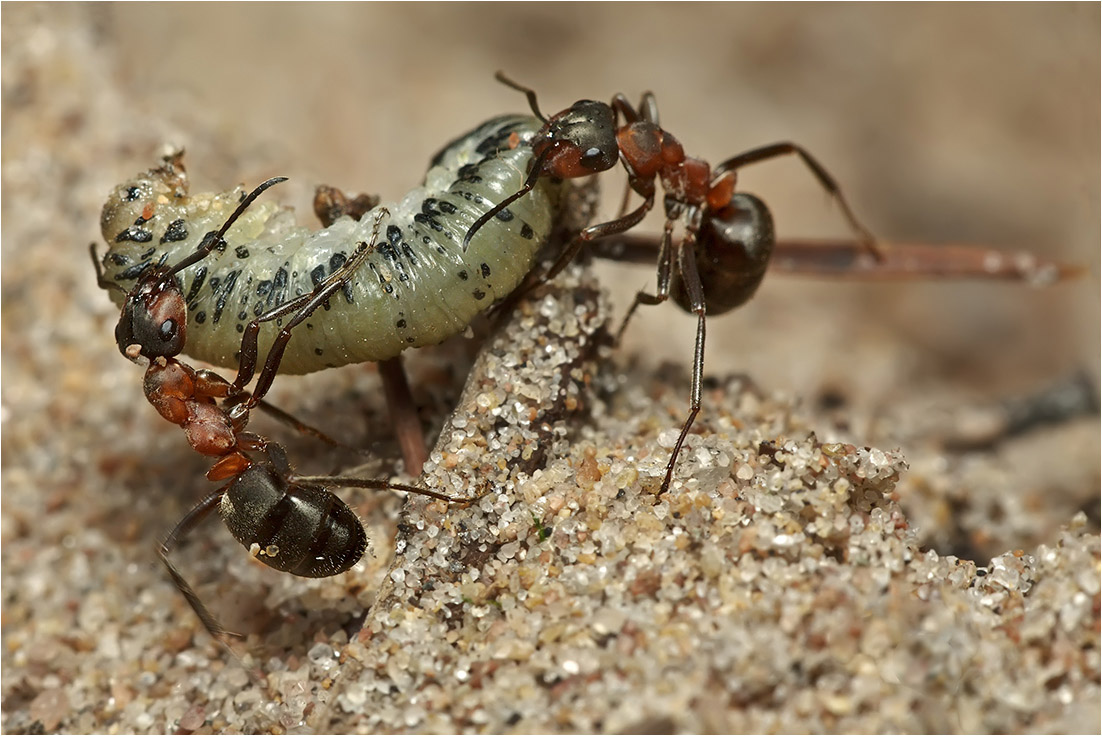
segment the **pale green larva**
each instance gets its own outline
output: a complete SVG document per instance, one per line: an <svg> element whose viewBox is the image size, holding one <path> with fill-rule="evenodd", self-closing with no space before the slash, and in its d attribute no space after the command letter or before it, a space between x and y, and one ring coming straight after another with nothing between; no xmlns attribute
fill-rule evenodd
<svg viewBox="0 0 1102 736"><path fill-rule="evenodd" d="M471 225L524 183L533 152L528 142L543 124L533 116L496 117L453 141L434 157L424 182L398 202L384 204L387 214L340 218L322 230L297 225L292 209L261 200L252 204L225 234L225 245L176 275L188 308L186 355L218 365L236 368L245 324L259 315L313 289L316 284L341 267L360 243L371 241L372 230L379 226L381 237L339 295L297 328L280 365L279 372L299 374L352 363L390 359L407 348L435 344L464 330L474 317L521 284L560 218L566 183L543 176L529 194L487 222L465 251L462 242ZM181 153L166 157L162 165L116 187L102 210L101 229L109 248L103 259L104 279L122 288L110 292L119 304L148 268L178 262L194 252L205 234L219 229L245 196L244 188L190 196ZM275 323L262 327L259 352L265 355L278 328Z"/></svg>

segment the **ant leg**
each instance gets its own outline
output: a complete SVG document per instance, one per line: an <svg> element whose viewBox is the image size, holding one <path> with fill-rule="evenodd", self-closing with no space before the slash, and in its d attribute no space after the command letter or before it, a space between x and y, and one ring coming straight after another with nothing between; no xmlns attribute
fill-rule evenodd
<svg viewBox="0 0 1102 736"><path fill-rule="evenodd" d="M385 208L379 208L370 242L361 242L349 259L325 279L318 283L312 292L291 300L254 319L246 326L242 340L238 374L231 388L231 393L241 393L254 374L257 366L259 332L261 324L289 314L294 314L278 333L271 346L251 398L245 404L247 410L257 406L270 388L292 334L292 329L306 319L348 281L351 275L374 249L383 217L390 214Z"/></svg>
<svg viewBox="0 0 1102 736"><path fill-rule="evenodd" d="M614 220L585 228L568 244L555 262L542 278L542 282L547 282L559 274L575 257L584 243L597 239L624 232L638 224L645 216L653 206L654 197L651 193L637 209L625 216Z"/></svg>
<svg viewBox="0 0 1102 736"><path fill-rule="evenodd" d="M660 127L657 103L656 99L652 92L648 91L643 94L638 110L642 116L643 120L653 123L656 127Z"/></svg>
<svg viewBox="0 0 1102 736"><path fill-rule="evenodd" d="M658 495L665 493L671 485L674 468L685 439L701 408L704 361L706 313L703 288L697 269L693 241L696 233L689 231L678 250L678 263L683 285L687 294L691 311L698 315L698 321L692 377L690 410L671 455L664 480Z"/></svg>
<svg viewBox="0 0 1102 736"><path fill-rule="evenodd" d="M877 244L876 239L854 214L836 181L826 170L806 149L792 142L782 142L750 150L726 160L713 168L715 179L725 173L755 163L785 155L794 154L798 155L822 186L838 203L849 225L862 243L864 249L878 261L882 260L886 257L881 246Z"/></svg>
<svg viewBox="0 0 1102 736"><path fill-rule="evenodd" d="M521 188L493 207L477 219L468 230L464 237L461 251L466 252L473 237L484 225L518 199L532 190L535 186L540 176L544 175L544 164L553 149L548 148L531 162L531 168L527 177Z"/></svg>
<svg viewBox="0 0 1102 736"><path fill-rule="evenodd" d="M208 516L220 503L225 491L224 486L208 496L188 512L177 524L158 548L158 554L178 589L188 602L211 636L228 647L227 637L240 636L224 629L201 601L190 585L169 559L169 555L176 544Z"/></svg>
<svg viewBox="0 0 1102 736"><path fill-rule="evenodd" d="M655 296L642 291L637 292L635 299L627 312L615 336L615 344L619 345L630 320L640 304L655 305L665 302L669 298L672 270L672 254L671 247L672 231L674 224L674 220L667 220L664 230L659 251L657 270L657 287Z"/></svg>
<svg viewBox="0 0 1102 736"><path fill-rule="evenodd" d="M467 504L482 498L489 490L474 496L466 497L457 497L415 486L391 482L386 480L349 477L325 476L295 476L292 481L299 486L340 487L352 487L373 490L395 490L429 497L450 503Z"/></svg>
<svg viewBox="0 0 1102 736"><path fill-rule="evenodd" d="M194 371L196 398L222 399L232 423L237 420L235 426L238 431L243 430L247 423L246 412L233 412L233 407L249 400L253 394L246 392L232 393L232 385L224 378L210 369L199 369ZM276 420L303 435L312 437L332 446L361 453L362 449L345 444L329 436L318 429L303 422L287 412L266 401L262 400L257 403L256 407Z"/></svg>
<svg viewBox="0 0 1102 736"><path fill-rule="evenodd" d="M96 274L97 284L101 289L118 291L124 294L128 294L127 290L120 285L105 278L103 270L103 266L97 254L97 243L90 243L90 253Z"/></svg>
<svg viewBox="0 0 1102 736"><path fill-rule="evenodd" d="M422 429L400 355L378 363L379 374L382 379L391 425L397 437L407 472L414 476L420 475L422 468L428 457Z"/></svg>

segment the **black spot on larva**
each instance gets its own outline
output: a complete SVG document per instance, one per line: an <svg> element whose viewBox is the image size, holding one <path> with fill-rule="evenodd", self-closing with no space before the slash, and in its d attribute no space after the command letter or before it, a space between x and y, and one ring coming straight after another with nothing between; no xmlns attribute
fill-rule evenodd
<svg viewBox="0 0 1102 736"><path fill-rule="evenodd" d="M155 254L157 249L155 247L151 247L146 251L139 256L139 260L145 261L146 260L152 259ZM162 254L160 262L163 264L167 258L167 254Z"/></svg>
<svg viewBox="0 0 1102 736"><path fill-rule="evenodd" d="M467 270L462 270L457 273L459 279L464 281L468 280L469 276Z"/></svg>
<svg viewBox="0 0 1102 736"><path fill-rule="evenodd" d="M262 299L271 291L273 285L271 280L266 279L258 281L255 289L256 296Z"/></svg>
<svg viewBox="0 0 1102 736"><path fill-rule="evenodd" d="M206 311L200 311L196 313L194 318L196 323L203 324L206 320Z"/></svg>
<svg viewBox="0 0 1102 736"><path fill-rule="evenodd" d="M416 223L426 226L438 232L443 230L442 226L435 218L423 213L416 213L413 218ZM424 239L426 243L430 240L426 237Z"/></svg>
<svg viewBox="0 0 1102 736"><path fill-rule="evenodd" d="M114 279L117 281L123 281L137 279L148 269L153 265L147 261L143 263L139 263L115 274Z"/></svg>
<svg viewBox="0 0 1102 736"><path fill-rule="evenodd" d="M454 214L457 210L456 206L452 203L448 201L444 200L439 200L439 207L442 214L449 215Z"/></svg>
<svg viewBox="0 0 1102 736"><path fill-rule="evenodd" d="M457 181L468 183L480 183L483 179L479 174L479 167L474 164L466 164L457 171Z"/></svg>
<svg viewBox="0 0 1102 736"><path fill-rule="evenodd" d="M491 270L487 263L484 262L480 264L480 270L483 278L487 278L490 276Z"/></svg>
<svg viewBox="0 0 1102 736"><path fill-rule="evenodd" d="M124 197L124 201L134 201L138 199L141 193L140 187L136 186L132 186L128 188L126 193Z"/></svg>
<svg viewBox="0 0 1102 736"><path fill-rule="evenodd" d="M410 337L405 338L405 342L408 344L412 344L416 341L415 340L412 336Z"/></svg>
<svg viewBox="0 0 1102 736"><path fill-rule="evenodd" d="M320 356L323 354L323 350L319 347L315 347L314 350L315 355Z"/></svg>
<svg viewBox="0 0 1102 736"><path fill-rule="evenodd" d="M211 279L212 286L215 290L216 295L214 311L212 317L212 323L218 323L225 308L226 304L233 292L237 279L240 275L240 271L231 271L225 278L223 283L218 287L214 286L214 279Z"/></svg>
<svg viewBox="0 0 1102 736"><path fill-rule="evenodd" d="M407 325L406 319L398 319L395 324L398 329L405 329Z"/></svg>
<svg viewBox="0 0 1102 736"><path fill-rule="evenodd" d="M496 214L496 218L504 222L508 222L514 219L514 214L507 208L500 211Z"/></svg>
<svg viewBox="0 0 1102 736"><path fill-rule="evenodd" d="M347 303L350 304L354 304L354 294L351 282L344 282L341 286L341 290L344 296Z"/></svg>
<svg viewBox="0 0 1102 736"><path fill-rule="evenodd" d="M235 247L235 255L240 259L245 259L249 257L249 250L244 245Z"/></svg>
<svg viewBox="0 0 1102 736"><path fill-rule="evenodd" d="M315 267L310 273L310 277L312 282L315 286L325 279L326 273L326 268L324 264L322 264Z"/></svg>
<svg viewBox="0 0 1102 736"><path fill-rule="evenodd" d="M476 289L472 291L472 296L477 300L481 300L486 297L486 293L481 289Z"/></svg>
<svg viewBox="0 0 1102 736"><path fill-rule="evenodd" d="M133 221L133 225L138 226L144 225L151 219L144 216L140 216Z"/></svg>
<svg viewBox="0 0 1102 736"><path fill-rule="evenodd" d="M240 322L236 324L235 328L236 332L240 334L243 333L244 329L244 325Z"/></svg>
<svg viewBox="0 0 1102 736"><path fill-rule="evenodd" d="M248 319L248 315L247 311L240 311L237 316L239 320L246 320Z"/></svg>
<svg viewBox="0 0 1102 736"><path fill-rule="evenodd" d="M480 155L484 157L488 157L497 153L498 151L508 147L508 143L512 133L512 120L510 122L489 136L479 144L475 150Z"/></svg>
<svg viewBox="0 0 1102 736"><path fill-rule="evenodd" d="M285 267L280 267L276 272L271 291L268 297L268 302L270 305L281 304L286 301L286 294L289 280L287 271Z"/></svg>
<svg viewBox="0 0 1102 736"><path fill-rule="evenodd" d="M331 272L339 269L346 263L347 259L346 254L342 252L336 252L331 255L329 261L329 267Z"/></svg>
<svg viewBox="0 0 1102 736"><path fill-rule="evenodd" d="M151 231L143 230L138 227L130 227L118 234L115 239L116 243L127 242L134 242L141 243L150 242L153 238Z"/></svg>
<svg viewBox="0 0 1102 736"><path fill-rule="evenodd" d="M105 260L116 266L123 266L127 265L131 262L129 256L121 253L109 253Z"/></svg>
<svg viewBox="0 0 1102 736"><path fill-rule="evenodd" d="M387 226L386 237L388 242L392 247L396 247L401 241L401 236L402 234L400 228L392 224Z"/></svg>
<svg viewBox="0 0 1102 736"><path fill-rule="evenodd" d="M208 271L206 266L201 266L196 269L192 283L184 301L191 302L199 296L200 290L207 277Z"/></svg>
<svg viewBox="0 0 1102 736"><path fill-rule="evenodd" d="M388 242L386 243L381 243L377 245L377 250L384 258L394 264L398 259L398 251L394 244Z"/></svg>
<svg viewBox="0 0 1102 736"><path fill-rule="evenodd" d="M181 218L174 221L168 225L164 234L160 239L160 243L173 242L177 242L188 239L188 230L184 220Z"/></svg>
<svg viewBox="0 0 1102 736"><path fill-rule="evenodd" d="M531 240L534 236L534 232L530 225L526 223L523 223L520 234L524 239Z"/></svg>

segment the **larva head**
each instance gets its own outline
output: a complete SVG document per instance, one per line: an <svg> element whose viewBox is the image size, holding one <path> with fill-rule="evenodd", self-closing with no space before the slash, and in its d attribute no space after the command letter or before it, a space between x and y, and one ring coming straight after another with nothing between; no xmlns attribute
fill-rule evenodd
<svg viewBox="0 0 1102 736"><path fill-rule="evenodd" d="M616 135L615 113L608 104L592 100L580 100L566 110L552 117L547 123L541 136L532 147L536 156L546 153L543 169L546 174L564 179L581 177L611 169L618 162L619 150Z"/></svg>
<svg viewBox="0 0 1102 736"><path fill-rule="evenodd" d="M162 206L178 202L186 198L188 190L188 179L183 163L183 151L164 156L160 166L150 169L115 187L101 210L101 232L108 243L131 241L141 243L148 242L148 224Z"/></svg>
<svg viewBox="0 0 1102 736"><path fill-rule="evenodd" d="M174 276L161 269L152 269L126 297L115 330L116 343L123 354L132 359L140 355L150 359L158 357L173 357L180 354L186 342L186 303Z"/></svg>

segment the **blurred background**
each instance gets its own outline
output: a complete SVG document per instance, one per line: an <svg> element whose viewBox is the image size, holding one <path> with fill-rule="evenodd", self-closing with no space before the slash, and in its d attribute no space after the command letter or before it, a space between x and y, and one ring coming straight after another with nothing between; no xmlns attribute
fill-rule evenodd
<svg viewBox="0 0 1102 736"><path fill-rule="evenodd" d="M1044 290L1004 284L948 283L865 284L771 277L747 307L709 321L707 375L747 372L762 389L794 395L812 406L844 407L856 438L882 440L853 418L927 404L954 407L1032 393L1081 371L1097 395L1099 372L1100 13L1098 4L290 4L20 4L4 4L2 16L2 312L5 653L32 642L46 672L55 640L78 616L85 631L124 618L94 613L105 600L170 623L187 614L153 562L152 545L203 491L206 462L189 451L175 431L144 406L138 369L119 356L110 332L119 313L96 285L86 245L99 240L98 213L111 187L155 163L165 144L186 147L194 191L222 190L281 174L292 179L272 194L311 221L312 190L319 182L396 199L421 180L431 154L491 115L528 110L523 96L493 81L496 69L537 90L543 110L551 114L579 99L656 94L663 124L689 152L715 162L763 144L792 139L812 151L837 179L860 218L882 239L918 242L971 242L1086 265L1087 277ZM1052 508L1045 522L992 539L971 535L982 556L1048 539L1085 499L1097 528L1098 414L1079 434L1039 433L1002 454L1037 458L1033 476L1008 462L986 489L991 498L1029 497L1019 518ZM798 161L785 159L745 169L739 185L769 202L781 237L847 236L841 215ZM674 380L687 397L695 321L670 304L646 310L613 358L624 374ZM349 440L362 436L361 406L382 425L377 379L371 369L354 366L276 383L275 401L312 419L321 405L354 407L359 423ZM621 315L638 288L654 288L653 267L597 264ZM433 363L434 348L409 356L416 393ZM618 204L623 178L602 176L607 216ZM907 445L915 480L901 495L920 495L925 470L916 450ZM245 559L221 531L206 544L227 559ZM915 525L936 531L946 518L914 511ZM642 228L658 233L662 218L655 212ZM463 378L435 406L444 413ZM979 520L996 517L979 503L971 511Z"/></svg>

